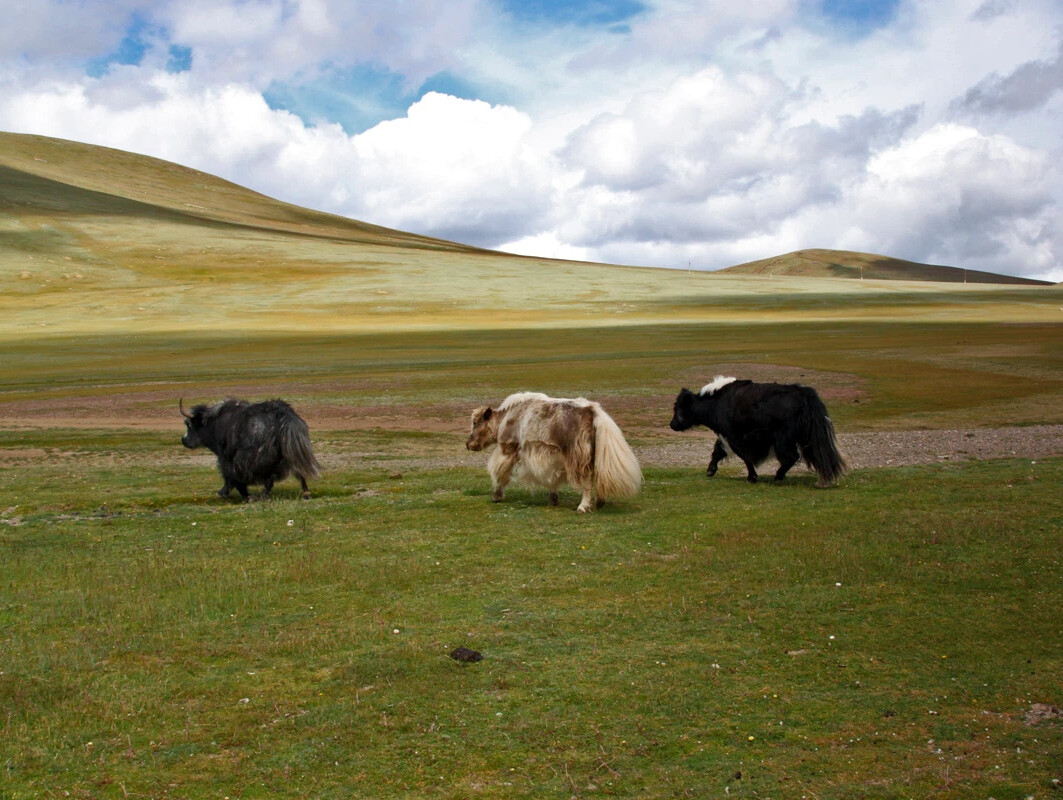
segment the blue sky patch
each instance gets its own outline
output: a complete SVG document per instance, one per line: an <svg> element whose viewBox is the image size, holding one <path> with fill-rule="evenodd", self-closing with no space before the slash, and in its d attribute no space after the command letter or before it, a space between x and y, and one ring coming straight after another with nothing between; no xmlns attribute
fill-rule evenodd
<svg viewBox="0 0 1063 800"><path fill-rule="evenodd" d="M273 82L262 95L271 109L292 112L309 126L326 122L339 124L349 136L360 133L385 120L404 117L411 105L429 92L438 92L469 100L479 99L494 103L505 102L502 98L492 98L478 87L449 72L437 73L412 91L406 83L402 75L370 64L334 70L325 77L306 83Z"/></svg>
<svg viewBox="0 0 1063 800"><path fill-rule="evenodd" d="M293 112L309 126L327 122L339 124L349 135L357 134L372 127L382 120L404 116L411 101L411 94L406 87L402 75L370 64L333 70L323 77L306 83L274 81L262 95L271 109Z"/></svg>
<svg viewBox="0 0 1063 800"><path fill-rule="evenodd" d="M624 29L623 24L646 10L646 5L638 0L495 0L508 15L519 21L537 24L572 25L583 27L604 27L612 29Z"/></svg>
<svg viewBox="0 0 1063 800"><path fill-rule="evenodd" d="M422 84L414 95L409 98L411 103L429 92L437 92L468 100L480 100L493 104L513 104L513 99L492 91L484 86L471 83L448 71L444 71L432 76Z"/></svg>
<svg viewBox="0 0 1063 800"><path fill-rule="evenodd" d="M829 20L855 30L869 32L890 23L896 14L900 0L822 0L822 13Z"/></svg>
<svg viewBox="0 0 1063 800"><path fill-rule="evenodd" d="M192 64L192 50L187 47L174 45L169 48L168 54L167 71L171 73L176 73L190 71Z"/></svg>
<svg viewBox="0 0 1063 800"><path fill-rule="evenodd" d="M156 32L143 17L138 14L134 14L127 29L124 37L116 49L111 53L105 56L90 60L86 66L86 73L92 77L99 77L107 73L110 67L114 65L139 65L149 48L149 41L152 35Z"/></svg>

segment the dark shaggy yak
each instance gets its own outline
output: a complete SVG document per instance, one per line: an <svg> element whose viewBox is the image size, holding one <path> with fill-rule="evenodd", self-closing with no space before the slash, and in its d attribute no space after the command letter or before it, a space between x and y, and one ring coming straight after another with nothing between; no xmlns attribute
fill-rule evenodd
<svg viewBox="0 0 1063 800"><path fill-rule="evenodd" d="M848 468L839 450L832 422L823 403L813 388L796 384L759 383L727 377L718 377L696 394L683 388L676 399L670 426L672 430L683 431L700 424L708 427L718 435L707 471L710 477L716 473L718 462L732 452L744 462L751 484L757 481L756 467L774 453L780 465L774 479L781 482L790 468L801 458L819 474L818 487L831 486Z"/></svg>
<svg viewBox="0 0 1063 800"><path fill-rule="evenodd" d="M187 430L181 441L186 448L206 447L216 455L218 468L225 482L218 494L225 498L234 487L245 501L249 499L248 485L259 484L263 486L262 498L268 498L275 482L282 480L291 473L300 479L304 499L310 496L307 479L319 476L320 467L312 451L307 425L284 400L272 400L256 403L233 399L229 399L214 405L195 405L190 413L184 410L182 401L178 406L185 420Z"/></svg>
<svg viewBox="0 0 1063 800"><path fill-rule="evenodd" d="M566 480L584 493L576 511L584 514L609 499L635 496L641 487L642 475L637 459L615 422L598 403L582 399L555 399L534 391L510 395L496 408L482 406L472 413L470 434L465 447L476 452L496 443L498 447L489 458L488 468L494 489L493 500L499 503L514 472L525 481L549 488L550 505L558 505L558 488Z"/></svg>

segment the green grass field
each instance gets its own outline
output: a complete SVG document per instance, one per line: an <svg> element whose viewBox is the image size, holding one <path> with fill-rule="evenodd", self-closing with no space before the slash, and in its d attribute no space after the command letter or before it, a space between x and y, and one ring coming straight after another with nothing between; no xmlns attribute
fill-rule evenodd
<svg viewBox="0 0 1063 800"><path fill-rule="evenodd" d="M807 474L784 486L748 486L735 468L707 481L700 468L649 471L643 495L588 516L574 514L575 493L564 493L561 508L547 508L543 494L514 490L506 503L492 504L483 470L331 471L306 503L285 483L271 503L239 505L213 497L219 479L209 466L129 469L121 464L173 448L167 437L145 433L125 441L83 441L80 466L57 459L2 469L9 502L0 531L3 558L0 789L2 797L708 797L1049 797L1063 767L1063 722L1026 722L1033 704L1059 704L1063 656L1060 635L1063 459L856 472L838 490L815 491ZM483 652L483 662L461 665L447 656L458 645Z"/></svg>

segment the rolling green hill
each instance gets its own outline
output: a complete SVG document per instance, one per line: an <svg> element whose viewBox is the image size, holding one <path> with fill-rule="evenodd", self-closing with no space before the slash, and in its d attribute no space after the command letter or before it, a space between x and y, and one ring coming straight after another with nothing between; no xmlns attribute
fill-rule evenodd
<svg viewBox="0 0 1063 800"><path fill-rule="evenodd" d="M1054 285L1049 282L976 270L918 263L885 256L858 252L823 249L805 249L782 255L745 263L721 271L733 275L764 275L828 278L844 278L990 284L1031 285Z"/></svg>
<svg viewBox="0 0 1063 800"><path fill-rule="evenodd" d="M116 150L36 136L0 133L0 337L30 338L45 334L122 334L182 331L345 332L607 326L656 323L866 319L1006 320L1057 321L1059 297L1032 286L945 285L921 280L855 281L839 277L811 281L802 275L685 272L521 257L410 234L285 204L207 174L159 160Z"/></svg>

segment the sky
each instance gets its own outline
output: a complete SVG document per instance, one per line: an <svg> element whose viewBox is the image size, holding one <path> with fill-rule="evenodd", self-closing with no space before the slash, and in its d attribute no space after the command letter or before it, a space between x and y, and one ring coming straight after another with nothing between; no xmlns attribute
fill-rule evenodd
<svg viewBox="0 0 1063 800"><path fill-rule="evenodd" d="M427 0L0 0L0 130L55 136L152 155L218 175L281 200L394 228L522 254L684 269L714 269L812 247L858 250L918 261L1063 281L1063 2L1056 0Z"/></svg>

